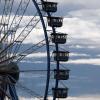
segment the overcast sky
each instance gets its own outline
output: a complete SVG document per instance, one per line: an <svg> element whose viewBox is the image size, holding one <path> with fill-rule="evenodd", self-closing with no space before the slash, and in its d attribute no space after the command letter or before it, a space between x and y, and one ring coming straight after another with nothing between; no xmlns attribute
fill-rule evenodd
<svg viewBox="0 0 100 100"><path fill-rule="evenodd" d="M100 15L100 0L50 0L52 1L56 1L60 2L58 4L59 9L58 13L60 16L64 16L65 17L64 22L64 26L63 31L65 30L70 36L71 34L71 37L77 38L81 38L89 40L91 40L91 42L95 42L97 44L100 40L100 19L99 21Z"/></svg>

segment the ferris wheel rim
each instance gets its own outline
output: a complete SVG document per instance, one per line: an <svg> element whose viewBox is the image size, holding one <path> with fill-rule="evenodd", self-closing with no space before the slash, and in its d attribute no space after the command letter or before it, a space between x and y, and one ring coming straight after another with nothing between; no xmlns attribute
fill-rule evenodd
<svg viewBox="0 0 100 100"><path fill-rule="evenodd" d="M47 56L47 76L46 87L44 96L44 100L47 100L48 91L49 87L50 75L50 57L49 44L48 37L45 25L43 17L41 11L38 6L38 4L34 1L36 0L32 0L37 9L40 16L41 21L43 26L45 38L46 42ZM41 4L43 1L41 0Z"/></svg>

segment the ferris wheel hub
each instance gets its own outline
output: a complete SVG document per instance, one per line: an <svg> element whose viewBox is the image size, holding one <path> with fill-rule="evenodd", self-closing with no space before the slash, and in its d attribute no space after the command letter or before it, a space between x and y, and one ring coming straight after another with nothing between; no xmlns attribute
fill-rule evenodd
<svg viewBox="0 0 100 100"><path fill-rule="evenodd" d="M0 65L0 75L1 77L4 76L2 77L7 76L9 77L10 75L10 80L12 83L16 83L19 79L19 69L18 65L14 62L10 62L12 63Z"/></svg>

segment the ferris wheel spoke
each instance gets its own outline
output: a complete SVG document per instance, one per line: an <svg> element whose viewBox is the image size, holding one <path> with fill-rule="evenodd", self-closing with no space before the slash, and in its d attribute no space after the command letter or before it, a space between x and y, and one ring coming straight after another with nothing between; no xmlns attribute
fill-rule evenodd
<svg viewBox="0 0 100 100"><path fill-rule="evenodd" d="M16 57L14 56L13 56L9 58L4 59L6 60L2 60L1 59L0 64L4 64L10 61Z"/></svg>
<svg viewBox="0 0 100 100"><path fill-rule="evenodd" d="M9 34L5 34L2 38L1 41L2 39L1 43L4 39L6 40L8 36L7 35ZM22 1L21 1L18 8L16 12L17 13L18 10ZM16 15L15 13L15 15L13 19L14 20ZM12 20L12 23L11 24L14 22ZM3 13L2 15L4 15ZM12 25L10 25L10 26L11 26Z"/></svg>
<svg viewBox="0 0 100 100"><path fill-rule="evenodd" d="M23 70L15 71L0 71L0 74L4 73L5 74L20 73L30 73L33 72L31 73L43 72L47 72L48 70L43 69L45 70L41 69L36 70L28 69L27 70ZM52 72L55 70L50 70ZM0 80L1 82L1 78ZM6 82L6 81L5 80L5 82ZM7 80L7 82L8 82L8 81ZM10 82L9 81L9 83L10 83Z"/></svg>
<svg viewBox="0 0 100 100"><path fill-rule="evenodd" d="M12 87L16 85L10 81L12 80L9 79L9 75L8 74L4 75L3 76L0 72L2 78L0 78L0 82L5 84L1 84L0 91L3 95L5 95L8 99L12 99L12 97L8 92L8 91L6 91L10 85ZM3 98L2 100L4 100ZM11 90L11 89L10 88L10 90ZM11 91L9 91L9 92L10 92ZM1 96L1 95L0 94L0 96Z"/></svg>
<svg viewBox="0 0 100 100"><path fill-rule="evenodd" d="M9 95L4 91L5 90L0 87L0 92L1 92L6 96L7 96L8 99L11 99L10 95Z"/></svg>
<svg viewBox="0 0 100 100"><path fill-rule="evenodd" d="M1 60L0 64L11 61L13 61L15 58L17 63L18 62L25 58L27 55L34 53L36 53L36 51L46 45L47 44L40 43L42 44L39 43L33 46L21 53L15 56L10 56L12 57L7 58L4 60L3 61ZM44 39L44 41L45 41L45 40ZM43 42L43 41L42 40L42 42Z"/></svg>
<svg viewBox="0 0 100 100"><path fill-rule="evenodd" d="M20 61L26 57L28 55L33 53L37 53L35 52L47 44L45 44L45 39L32 46L26 50L17 55L13 55L10 57L9 57L2 61L0 63L2 63L10 61L16 59L16 61ZM8 45L10 46L6 48L4 48L6 49L1 52L0 53L1 54L8 50L9 47L12 46L12 44Z"/></svg>
<svg viewBox="0 0 100 100"><path fill-rule="evenodd" d="M2 16L0 22L0 29L2 27L2 22L4 14L6 3L4 0L4 6L2 12ZM2 3L2 2L1 1L1 3ZM2 30L0 30L0 31L1 31Z"/></svg>
<svg viewBox="0 0 100 100"><path fill-rule="evenodd" d="M14 41L15 35L16 32L19 27L21 21L26 11L29 4L30 0L25 1L27 0L21 0L19 6L13 19L8 30L11 30L11 33L9 34L5 34L3 38L3 40L7 40L7 39L10 34L10 39L11 37L10 42L10 43ZM5 38L4 39L4 37L5 37Z"/></svg>
<svg viewBox="0 0 100 100"><path fill-rule="evenodd" d="M15 41L14 40L15 44L14 43L15 48L14 46L15 50L12 52L14 56L15 55L16 55L18 51L19 50L22 43L31 32L36 26L40 21L40 19L37 19L36 21L35 17L37 16L33 17L32 19L28 24L22 31ZM11 48L10 51L11 53ZM16 45L16 46L15 47L15 45Z"/></svg>
<svg viewBox="0 0 100 100"><path fill-rule="evenodd" d="M4 7L2 12L2 16L0 22L0 42L2 38L2 34L3 26L5 26L4 22L3 21L4 14L5 10L6 2L4 2Z"/></svg>
<svg viewBox="0 0 100 100"><path fill-rule="evenodd" d="M1 55L0 58L1 60L7 55L5 54L3 55Z"/></svg>
<svg viewBox="0 0 100 100"><path fill-rule="evenodd" d="M2 54L7 51L10 51L7 53L11 53L11 49L9 48L11 48L15 45L17 44L16 49L15 53L16 51L17 53L17 50L20 46L21 44L24 40L29 34L38 23L40 20L39 18L38 22L34 23L35 24L30 26L32 26L31 29L28 30L28 26L34 18L33 18L23 31L22 31L15 41L7 46L5 49L0 52L0 54ZM25 31L26 29L26 33ZM15 43L15 44L14 45L14 43Z"/></svg>
<svg viewBox="0 0 100 100"><path fill-rule="evenodd" d="M13 28L15 32L11 34L10 44L11 43L14 41L15 35L16 32L19 27L21 20L22 20L25 13L30 2L30 0L22 0L18 10L17 11L15 16L10 26L9 30L13 30Z"/></svg>
<svg viewBox="0 0 100 100"><path fill-rule="evenodd" d="M37 50L38 50L46 45L47 44L43 44L34 48L33 47L29 49L24 52L19 54L16 59L16 61L17 63L22 60L27 56L33 53L38 53Z"/></svg>
<svg viewBox="0 0 100 100"><path fill-rule="evenodd" d="M41 99L42 97L42 96L34 91L25 86L18 82L16 86L18 88L29 94L31 96L40 100L43 100Z"/></svg>
<svg viewBox="0 0 100 100"><path fill-rule="evenodd" d="M5 41L5 35L7 34L8 36L8 32L6 31L8 31L8 27L11 13L14 1L15 0L6 0L5 3L5 5L3 15L1 21L2 27L0 31L1 31L1 35L2 35L0 42L0 43L4 43L3 48L7 48L6 47L8 43L8 37ZM6 54L5 59L7 56L7 52L4 53Z"/></svg>
<svg viewBox="0 0 100 100"><path fill-rule="evenodd" d="M10 57L8 58L5 56L7 55L7 52L6 54L7 50L14 44L10 44L10 45L5 48L5 49L0 52L0 60L1 62L3 58L3 61L5 57L6 57L6 59L5 60L11 58Z"/></svg>
<svg viewBox="0 0 100 100"><path fill-rule="evenodd" d="M4 82L7 86L8 84L11 85L16 85L9 80L8 76L5 76L6 77L5 81L4 79L0 79L0 82ZM7 73L10 74L12 73ZM0 73L1 75L1 71ZM3 76L3 77L4 77L4 76Z"/></svg>
<svg viewBox="0 0 100 100"><path fill-rule="evenodd" d="M22 73L26 72L24 73L33 72L47 72L47 70L42 70L44 69L40 70L41 69L37 70L21 70L18 72L24 72ZM49 70L52 71L54 70Z"/></svg>
<svg viewBox="0 0 100 100"><path fill-rule="evenodd" d="M39 18L36 23L35 21L34 23L34 20L37 20L35 18L37 14L37 12L35 15L30 21L27 25L22 31L15 41L14 41L11 43L5 48L3 48L5 49L1 51L0 54L2 54L7 51L8 51L8 54L11 53L11 49L9 48L12 48L16 43L17 45L16 49L17 47L18 49L18 47L24 40L33 29L38 23L40 20ZM30 27L29 28L29 26L30 26ZM15 44L14 45L14 43L15 43Z"/></svg>
<svg viewBox="0 0 100 100"><path fill-rule="evenodd" d="M4 34L4 35L1 39L2 42L5 37L5 34L7 35L8 33L7 34L8 26L9 22L12 9L14 1L15 0L6 0L5 3L3 12L1 20L1 30L0 28L1 34Z"/></svg>

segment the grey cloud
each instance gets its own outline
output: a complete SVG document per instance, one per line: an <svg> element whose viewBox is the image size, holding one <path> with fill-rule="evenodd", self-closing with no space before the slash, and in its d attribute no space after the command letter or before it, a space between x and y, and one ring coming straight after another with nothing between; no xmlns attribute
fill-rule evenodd
<svg viewBox="0 0 100 100"><path fill-rule="evenodd" d="M95 8L96 9L100 7L100 2L99 4L100 1L98 0L51 0L54 1L58 1L59 3L66 4L70 4L71 5L71 4L74 5L83 5L83 7L90 8ZM72 7L74 6L71 6L71 8Z"/></svg>
<svg viewBox="0 0 100 100"><path fill-rule="evenodd" d="M36 9L33 3L32 0L30 0L30 2L27 8L27 11L25 12L25 15L34 15L34 12L36 12ZM14 0L13 7L12 7L12 12L10 13L15 14L18 8L21 1L21 0ZM4 10L5 4L4 0L2 0L2 2L0 2L0 13L2 15L3 14L3 10ZM25 5L23 6L22 4L22 8L24 8L24 6L26 7ZM22 0L22 3L26 0ZM19 14L23 13L21 12L21 10L20 10L20 13ZM28 2L27 0L26 1ZM13 1L13 0L12 0ZM21 8L20 8L21 9Z"/></svg>
<svg viewBox="0 0 100 100"><path fill-rule="evenodd" d="M58 9L57 16L58 14L64 16L62 15L67 15L67 13L71 11L75 11L81 9L99 9L100 7L100 3L97 2L100 2L99 0L48 0L51 1L58 2ZM34 4L33 6L32 0L31 1L31 2L29 6L29 12L28 10L27 14L32 14L34 9L33 8ZM14 8L12 9L16 9L17 6L18 8L18 5L20 1L21 0L17 0L13 1L15 2ZM2 7L2 3L0 6L1 6L0 9ZM41 0L36 0L39 1Z"/></svg>
<svg viewBox="0 0 100 100"><path fill-rule="evenodd" d="M89 10L93 9L91 10L95 9L94 10L100 9L100 2L99 4L100 1L98 0L51 0L49 1L54 1L58 2L58 8L59 6L58 11L59 9L58 14L61 13L61 15L66 15L69 13L67 12L75 11L83 9Z"/></svg>

